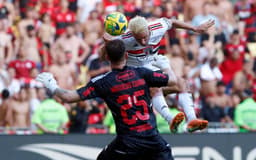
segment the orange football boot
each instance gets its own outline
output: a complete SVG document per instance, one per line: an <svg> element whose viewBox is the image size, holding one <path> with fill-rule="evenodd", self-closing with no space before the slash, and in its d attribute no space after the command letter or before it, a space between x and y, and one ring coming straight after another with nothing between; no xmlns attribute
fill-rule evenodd
<svg viewBox="0 0 256 160"><path fill-rule="evenodd" d="M190 131L191 133L197 131L197 130L201 130L205 129L208 125L208 121L207 120L196 119L192 120L189 122L187 128L189 133Z"/></svg>
<svg viewBox="0 0 256 160"><path fill-rule="evenodd" d="M177 133L178 129L178 127L180 124L185 118L185 116L183 112L181 112L177 114L173 119L170 125L170 129L172 133Z"/></svg>

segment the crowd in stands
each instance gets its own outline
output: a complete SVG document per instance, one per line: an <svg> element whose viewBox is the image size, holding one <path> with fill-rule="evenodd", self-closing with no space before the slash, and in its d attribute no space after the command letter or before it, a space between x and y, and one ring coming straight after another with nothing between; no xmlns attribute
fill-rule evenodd
<svg viewBox="0 0 256 160"><path fill-rule="evenodd" d="M113 121L105 103L100 99L89 100L71 104L64 103L46 91L42 85L34 80L37 74L44 71L52 72L61 88L74 89L81 86L97 75L111 71L108 61L102 61L99 52L103 42L102 36L104 32L103 21L106 14L115 11L123 12L129 19L137 15L145 16L149 21L162 17L174 18L197 25L209 19L215 19L215 25L207 33L199 35L185 30L170 30L161 41L161 46L158 53L169 57L174 71L177 75L186 78L190 84L195 103L195 109L198 116L211 122L232 123L246 131L256 131L256 87L256 63L255 59L256 51L256 0L127 0L0 0L0 124L0 132L7 128L21 129L26 128L36 133L38 128L45 133L115 133ZM176 102L175 95L168 95L166 99L173 114L179 113L180 109ZM157 114L159 128L162 133L169 133L168 124Z"/></svg>

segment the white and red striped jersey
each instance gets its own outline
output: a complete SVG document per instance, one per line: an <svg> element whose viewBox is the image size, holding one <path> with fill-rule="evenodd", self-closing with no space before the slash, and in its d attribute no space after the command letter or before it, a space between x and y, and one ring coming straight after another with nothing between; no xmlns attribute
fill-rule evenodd
<svg viewBox="0 0 256 160"><path fill-rule="evenodd" d="M139 44L133 36L131 32L129 29L123 34L120 36L118 36L118 39L122 39L125 44L126 50L130 56L136 56L134 57L141 56L156 54L157 53L160 45L160 41L163 37L167 30L171 29L172 25L169 19L165 18L161 18L154 21L150 22L149 21L150 36L149 41L147 46L143 46Z"/></svg>

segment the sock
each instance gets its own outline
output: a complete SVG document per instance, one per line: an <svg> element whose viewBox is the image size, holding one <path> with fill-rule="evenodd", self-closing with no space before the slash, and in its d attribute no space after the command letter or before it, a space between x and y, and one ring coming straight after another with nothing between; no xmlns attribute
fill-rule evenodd
<svg viewBox="0 0 256 160"><path fill-rule="evenodd" d="M177 96L179 96L178 98L178 102L179 104L183 109L187 117L188 121L188 122L194 119L196 119L196 115L194 109L194 104L192 98L192 94L190 93L181 93Z"/></svg>
<svg viewBox="0 0 256 160"><path fill-rule="evenodd" d="M157 94L159 93L156 94L156 95L152 97L152 102L153 106L160 115L169 123L170 123L173 118L173 116L172 116L168 106L162 93Z"/></svg>

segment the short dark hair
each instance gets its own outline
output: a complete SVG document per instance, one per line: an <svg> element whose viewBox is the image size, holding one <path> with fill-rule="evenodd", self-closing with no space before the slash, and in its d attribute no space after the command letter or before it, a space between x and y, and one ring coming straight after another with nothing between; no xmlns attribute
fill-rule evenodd
<svg viewBox="0 0 256 160"><path fill-rule="evenodd" d="M105 49L109 59L112 63L116 63L121 61L124 57L125 51L125 46L124 42L118 39L114 40L113 40L106 42Z"/></svg>
<svg viewBox="0 0 256 160"><path fill-rule="evenodd" d="M3 89L1 93L2 94L2 98L5 99L7 99L10 95L10 93L8 89Z"/></svg>
<svg viewBox="0 0 256 160"><path fill-rule="evenodd" d="M222 81L218 81L216 85L217 87L221 86L225 86L225 83Z"/></svg>
<svg viewBox="0 0 256 160"><path fill-rule="evenodd" d="M238 29L234 29L232 33L234 35L238 35L239 34L239 30Z"/></svg>
<svg viewBox="0 0 256 160"><path fill-rule="evenodd" d="M35 29L33 25L28 25L26 28L27 31L31 31Z"/></svg>

